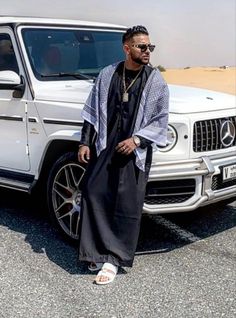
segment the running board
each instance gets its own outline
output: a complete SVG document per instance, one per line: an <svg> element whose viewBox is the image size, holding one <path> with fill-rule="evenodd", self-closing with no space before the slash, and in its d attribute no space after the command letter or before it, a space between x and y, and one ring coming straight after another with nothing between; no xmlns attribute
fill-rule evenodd
<svg viewBox="0 0 236 318"><path fill-rule="evenodd" d="M32 185L32 183L24 182L25 181L13 180L7 178L1 177L0 178L0 187L2 187L16 190L20 191L27 192L29 193Z"/></svg>

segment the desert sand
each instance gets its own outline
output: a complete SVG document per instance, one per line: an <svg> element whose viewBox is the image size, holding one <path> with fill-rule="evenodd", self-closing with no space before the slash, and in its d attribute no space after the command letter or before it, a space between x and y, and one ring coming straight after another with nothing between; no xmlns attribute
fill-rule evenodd
<svg viewBox="0 0 236 318"><path fill-rule="evenodd" d="M178 69L168 69L164 72L162 74L166 81L170 84L176 84L195 87L204 88L208 89L227 93L236 95L236 67L228 67L224 68L216 67L192 67L194 68Z"/></svg>

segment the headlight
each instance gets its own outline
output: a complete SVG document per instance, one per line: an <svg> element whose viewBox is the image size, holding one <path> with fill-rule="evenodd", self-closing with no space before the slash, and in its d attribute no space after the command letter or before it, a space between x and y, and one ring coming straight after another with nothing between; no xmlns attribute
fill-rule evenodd
<svg viewBox="0 0 236 318"><path fill-rule="evenodd" d="M176 144L178 137L177 132L174 127L173 127L170 125L168 125L167 136L167 146L163 147L158 147L159 151L163 152L167 152L171 150Z"/></svg>

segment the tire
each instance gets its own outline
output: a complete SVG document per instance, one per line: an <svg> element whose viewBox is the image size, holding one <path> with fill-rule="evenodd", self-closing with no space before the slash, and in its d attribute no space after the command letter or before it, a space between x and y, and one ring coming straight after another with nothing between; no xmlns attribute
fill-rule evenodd
<svg viewBox="0 0 236 318"><path fill-rule="evenodd" d="M77 160L77 154L69 151L59 158L54 164L50 172L47 184L47 201L49 214L53 224L59 231L62 235L71 241L74 242L78 240L79 234L80 209L81 193L80 186L85 170L84 166L80 165Z"/></svg>

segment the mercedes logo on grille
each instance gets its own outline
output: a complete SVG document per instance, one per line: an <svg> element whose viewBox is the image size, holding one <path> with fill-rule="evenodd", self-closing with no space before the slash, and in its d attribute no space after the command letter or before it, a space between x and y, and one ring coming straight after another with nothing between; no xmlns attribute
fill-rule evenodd
<svg viewBox="0 0 236 318"><path fill-rule="evenodd" d="M220 135L221 143L226 147L227 147L231 146L234 141L236 132L235 133L235 128L233 123L229 120L226 121L221 124Z"/></svg>

